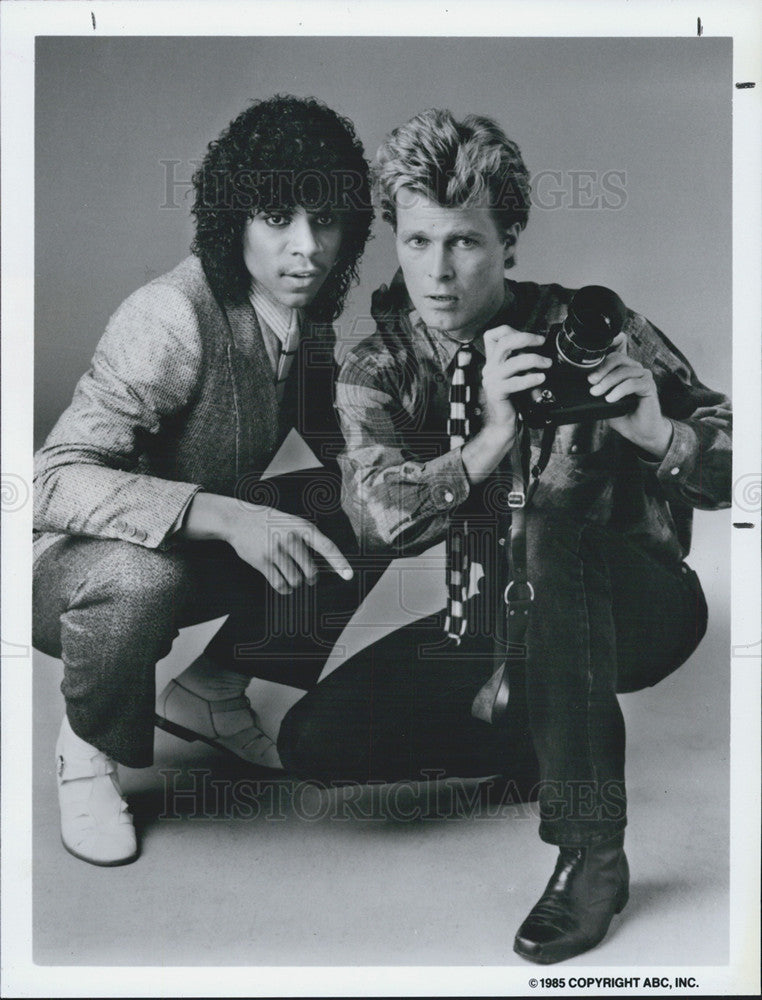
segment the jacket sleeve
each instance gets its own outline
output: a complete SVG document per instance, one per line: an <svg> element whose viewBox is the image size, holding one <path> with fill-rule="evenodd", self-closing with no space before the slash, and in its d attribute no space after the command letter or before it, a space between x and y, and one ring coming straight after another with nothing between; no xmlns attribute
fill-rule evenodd
<svg viewBox="0 0 762 1000"><path fill-rule="evenodd" d="M731 501L732 475L732 407L727 396L702 384L688 361L663 333L644 319L636 316L635 338L645 356L639 359L653 371L662 411L672 424L673 432L670 446L661 462L647 461L642 462L656 478L667 500L698 509L713 510L730 507Z"/></svg>
<svg viewBox="0 0 762 1000"><path fill-rule="evenodd" d="M164 547L200 485L160 479L139 471L144 442L161 432L163 421L180 414L194 395L202 369L202 346L196 316L190 302L179 290L157 282L139 289L123 303L111 319L87 371L77 384L72 401L35 457L34 498L34 529L125 540L151 548Z"/></svg>
<svg viewBox="0 0 762 1000"><path fill-rule="evenodd" d="M336 406L346 446L338 458L342 474L342 504L360 543L371 551L394 550L398 555L420 552L444 537L451 512L468 497L469 485L459 447L427 460L410 447L401 428L411 418L402 412L391 379L387 379L370 364L363 364L350 354L341 367L336 388Z"/></svg>

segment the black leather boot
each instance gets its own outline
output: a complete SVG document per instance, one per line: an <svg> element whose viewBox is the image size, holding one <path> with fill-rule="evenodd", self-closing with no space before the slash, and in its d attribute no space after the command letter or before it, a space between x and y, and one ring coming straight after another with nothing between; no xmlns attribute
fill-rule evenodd
<svg viewBox="0 0 762 1000"><path fill-rule="evenodd" d="M623 848L623 833L594 846L576 847L561 846L555 870L542 896L518 930L514 943L514 951L523 957L540 964L559 962L591 949L603 939L614 915L622 910L628 901L629 889L629 868Z"/></svg>

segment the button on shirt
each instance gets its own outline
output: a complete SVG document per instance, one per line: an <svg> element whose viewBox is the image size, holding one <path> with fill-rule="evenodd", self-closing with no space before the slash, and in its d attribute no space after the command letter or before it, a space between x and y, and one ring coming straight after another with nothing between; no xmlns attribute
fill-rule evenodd
<svg viewBox="0 0 762 1000"><path fill-rule="evenodd" d="M451 450L446 431L449 406L449 378L458 343L424 324L395 280L396 293L382 288L373 298L378 331L348 352L337 379L336 407L347 446L339 457L344 482L343 505L358 536L370 547L408 552L420 551L444 538L450 516L471 494L459 447ZM662 461L645 454L600 420L563 426L557 430L552 454L533 499L534 506L556 509L616 528L666 562L680 561L690 549L692 508L715 509L730 506L731 410L727 397L704 386L682 354L645 318L628 310L624 328L628 354L653 372L663 412L673 425L672 441ZM543 334L564 318L573 292L560 286L506 281L501 321L520 329ZM532 432L533 460L538 456L541 432Z"/></svg>

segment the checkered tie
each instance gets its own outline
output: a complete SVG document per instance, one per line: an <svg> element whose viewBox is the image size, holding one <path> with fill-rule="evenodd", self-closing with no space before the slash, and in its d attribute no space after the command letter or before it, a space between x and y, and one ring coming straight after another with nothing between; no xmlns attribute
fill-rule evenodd
<svg viewBox="0 0 762 1000"><path fill-rule="evenodd" d="M450 519L446 544L447 588L448 600L445 627L445 633L459 644L467 626L465 607L468 595L471 562L468 544L468 524L466 515L456 513ZM458 350L450 391L450 410L447 429L449 436L450 450L461 446L470 438L471 428L472 395L476 392L473 384L477 358L471 347L463 347Z"/></svg>

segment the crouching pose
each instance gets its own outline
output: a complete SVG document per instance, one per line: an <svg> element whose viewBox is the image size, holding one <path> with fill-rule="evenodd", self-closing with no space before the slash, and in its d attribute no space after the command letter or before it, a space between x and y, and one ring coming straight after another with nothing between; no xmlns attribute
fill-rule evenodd
<svg viewBox="0 0 762 1000"><path fill-rule="evenodd" d="M459 122L448 111L427 111L395 130L381 147L375 168L376 196L392 228L401 271L373 296L377 332L350 352L340 371L336 400L347 446L341 456L346 511L362 543L372 551L417 552L447 537L448 609L393 633L344 664L294 706L283 721L278 746L288 767L322 779L391 780L424 776L433 769L457 775L526 770L528 731L539 766L540 837L559 848L558 862L541 898L518 929L514 946L519 955L542 964L566 959L596 945L628 900L629 872L623 846L626 821L625 732L617 694L655 684L687 660L706 631L706 607L698 577L684 561L690 546L691 508L718 509L730 503L730 409L728 399L700 383L687 360L649 320L620 306L621 329L595 367L582 372L584 401L629 404L588 419L560 423L552 441L517 412L522 392L535 401L558 358L545 347L570 315L573 292L563 287L505 280L529 214L529 178L519 150L493 120L473 115ZM540 476L528 506L515 480L527 450ZM508 711L499 725L490 721L508 671ZM512 644L512 616L525 616L521 642ZM585 367L574 342L565 345L570 363Z"/></svg>
<svg viewBox="0 0 762 1000"><path fill-rule="evenodd" d="M366 161L351 123L316 100L279 97L252 104L212 143L194 178L195 251L176 268L133 293L114 314L74 397L35 458L34 645L63 659L66 710L56 750L63 846L92 864L111 865L134 861L138 850L132 818L119 788L116 763L138 768L152 764L154 722L187 740L201 740L267 769L280 767L273 740L263 731L244 693L252 675L307 689L315 682L337 636L361 598L372 573L353 574L353 532L340 508L336 454L341 437L333 408L333 320L340 314L372 221ZM229 617L202 656L162 691L155 720L155 663L167 654L179 627L225 615ZM263 481L261 476L291 428L298 428L323 464L314 470Z"/></svg>

